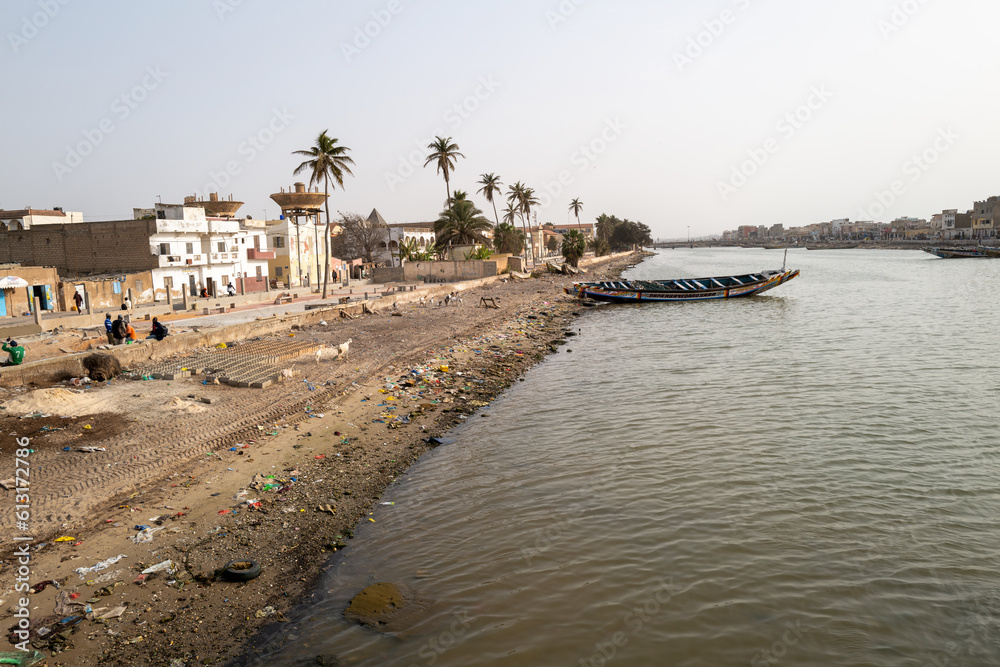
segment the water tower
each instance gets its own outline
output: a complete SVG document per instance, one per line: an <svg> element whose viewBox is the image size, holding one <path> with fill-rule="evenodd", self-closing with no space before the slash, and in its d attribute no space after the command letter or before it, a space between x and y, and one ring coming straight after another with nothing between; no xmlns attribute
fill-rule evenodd
<svg viewBox="0 0 1000 667"><path fill-rule="evenodd" d="M296 228L296 240L299 286L302 286L302 273L301 246L299 236L299 219L304 217L308 223L310 216L315 218L314 230L315 234L316 263L317 269L316 274L319 282L322 269L320 269L318 235L319 217L326 199L327 195L320 192L308 192L304 183L298 182L286 193L283 187L280 193L273 194L269 197L280 207L282 214L286 220L291 220Z"/></svg>

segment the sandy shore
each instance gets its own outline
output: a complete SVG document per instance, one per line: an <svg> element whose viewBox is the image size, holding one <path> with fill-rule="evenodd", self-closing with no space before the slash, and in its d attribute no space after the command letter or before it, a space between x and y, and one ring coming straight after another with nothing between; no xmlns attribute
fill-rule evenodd
<svg viewBox="0 0 1000 667"><path fill-rule="evenodd" d="M30 439L33 544L29 583L58 582L30 595L32 646L51 656L48 665L168 665L221 664L245 652L249 643L313 591L329 554L349 546L353 527L366 520L384 489L453 426L470 417L560 344L567 326L584 310L561 290L573 280L556 274L464 292L458 306L402 306L395 315L388 312L294 330L273 338L333 346L352 339L348 361L306 355L285 363L293 378L262 390L203 384L201 375L169 382L120 380L79 391L56 388L0 394L8 415L1 420L11 442L0 450L0 477L14 476L14 436ZM7 630L14 626L16 566L10 540L4 542L0 586L0 610ZM236 584L213 576L230 561L249 559L261 564L260 577ZM6 535L13 535L13 491L2 491L5 502L0 512ZM600 266L589 277L617 272L634 257ZM497 298L501 309L476 308L481 296ZM141 574L157 564L162 571Z"/></svg>

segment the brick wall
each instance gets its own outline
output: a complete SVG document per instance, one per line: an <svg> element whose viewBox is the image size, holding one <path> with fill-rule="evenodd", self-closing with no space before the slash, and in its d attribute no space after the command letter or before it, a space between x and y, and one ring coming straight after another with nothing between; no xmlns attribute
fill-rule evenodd
<svg viewBox="0 0 1000 667"><path fill-rule="evenodd" d="M151 253L149 239L156 231L156 220L126 220L120 221L38 226L32 229L19 231L0 231L0 263L19 263L26 266L54 266L64 278L88 275L147 271L157 267L159 259Z"/></svg>

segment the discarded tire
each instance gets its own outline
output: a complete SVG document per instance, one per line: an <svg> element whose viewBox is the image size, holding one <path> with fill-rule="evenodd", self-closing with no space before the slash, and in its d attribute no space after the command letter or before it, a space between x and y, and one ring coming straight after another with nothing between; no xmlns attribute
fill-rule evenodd
<svg viewBox="0 0 1000 667"><path fill-rule="evenodd" d="M256 561L249 559L241 559L243 560L232 561L223 568L221 575L225 580L236 582L245 582L257 578L261 573L260 565Z"/></svg>

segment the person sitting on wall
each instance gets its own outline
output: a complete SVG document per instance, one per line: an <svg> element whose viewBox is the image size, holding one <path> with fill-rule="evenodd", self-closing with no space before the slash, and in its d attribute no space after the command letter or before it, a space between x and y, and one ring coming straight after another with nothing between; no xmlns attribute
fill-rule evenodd
<svg viewBox="0 0 1000 667"><path fill-rule="evenodd" d="M152 320L152 330L150 336L159 341L161 341L168 335L167 328L154 317Z"/></svg>
<svg viewBox="0 0 1000 667"><path fill-rule="evenodd" d="M207 287L203 287L200 296L203 298L209 298L210 296Z"/></svg>
<svg viewBox="0 0 1000 667"><path fill-rule="evenodd" d="M3 362L2 366L12 366L19 365L23 362L25 354L25 349L23 346L19 346L17 342L12 340L8 337L6 343L2 344L1 349L9 354L9 359Z"/></svg>
<svg viewBox="0 0 1000 667"><path fill-rule="evenodd" d="M131 324L128 321L125 325L126 339L126 344L130 344L138 341L137 333Z"/></svg>

